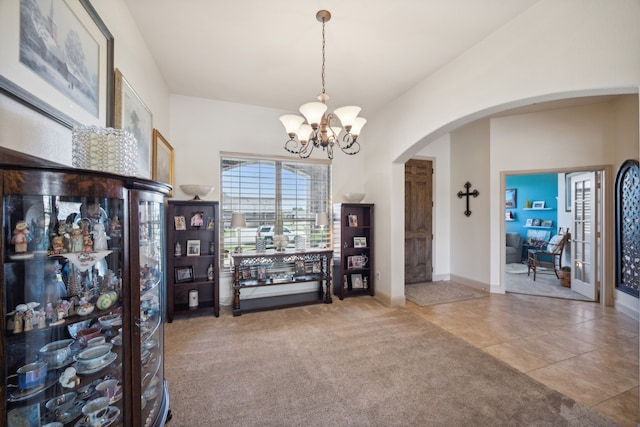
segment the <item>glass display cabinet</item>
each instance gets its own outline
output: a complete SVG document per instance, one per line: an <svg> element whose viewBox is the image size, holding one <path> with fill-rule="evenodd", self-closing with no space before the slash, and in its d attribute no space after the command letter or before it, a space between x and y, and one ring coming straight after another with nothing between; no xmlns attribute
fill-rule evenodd
<svg viewBox="0 0 640 427"><path fill-rule="evenodd" d="M164 198L171 187L153 181L98 172L62 167L0 148L0 172L2 176L3 262L0 268L2 283L0 290L3 335L0 344L2 367L0 426L42 426L56 422L66 426L162 426L168 417L168 393L164 378L164 354L163 331L165 305Z"/></svg>

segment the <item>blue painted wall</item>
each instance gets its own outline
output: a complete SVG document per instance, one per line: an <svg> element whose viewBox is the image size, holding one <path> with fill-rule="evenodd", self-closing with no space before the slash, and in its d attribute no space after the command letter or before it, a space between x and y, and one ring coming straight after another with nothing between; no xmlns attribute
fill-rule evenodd
<svg viewBox="0 0 640 427"><path fill-rule="evenodd" d="M517 232L521 234L525 243L528 230L535 230L524 227L528 218L544 220L553 220L552 227L549 231L551 236L557 232L557 218L558 174L533 174L531 175L521 175L507 176L505 180L506 185L506 189L516 189L516 205L514 209L506 209L507 213L511 212L515 220L506 222L506 232ZM525 210L527 200L532 201L545 201L545 208L552 208L552 210Z"/></svg>

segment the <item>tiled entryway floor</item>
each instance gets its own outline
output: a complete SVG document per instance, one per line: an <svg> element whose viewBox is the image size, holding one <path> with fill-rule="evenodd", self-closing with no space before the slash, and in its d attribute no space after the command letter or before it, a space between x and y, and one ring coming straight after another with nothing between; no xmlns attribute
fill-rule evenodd
<svg viewBox="0 0 640 427"><path fill-rule="evenodd" d="M622 426L636 427L640 422L639 407L639 325L638 321L609 307L603 307L596 303L507 293L503 295L491 293L490 297L424 307L408 302L406 307L428 320L510 365L551 388L556 390L591 408Z"/></svg>

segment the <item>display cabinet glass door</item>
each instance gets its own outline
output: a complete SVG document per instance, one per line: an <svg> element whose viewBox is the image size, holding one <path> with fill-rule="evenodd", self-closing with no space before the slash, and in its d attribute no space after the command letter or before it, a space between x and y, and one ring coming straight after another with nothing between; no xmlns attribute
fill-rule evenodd
<svg viewBox="0 0 640 427"><path fill-rule="evenodd" d="M3 338L6 410L0 425L17 426L38 426L58 421L64 425L80 425L84 416L82 410L91 401L106 395L104 417L114 424L120 423L125 415L123 405L123 385L129 380L123 369L123 341L127 338L122 334L124 241L120 221L123 214L124 200L119 198L68 197L56 195L5 195L3 199L4 255L3 289L5 325Z"/></svg>
<svg viewBox="0 0 640 427"><path fill-rule="evenodd" d="M139 425L146 426L157 425L157 420L161 413L165 409L162 401L164 384L163 337L165 276L164 253L164 204L158 201L148 200L139 200L137 204L138 208L137 216L138 220L139 246L138 251L139 263L139 304L134 303L134 318L139 327L139 338L141 361L140 366L140 411L135 411L140 417Z"/></svg>

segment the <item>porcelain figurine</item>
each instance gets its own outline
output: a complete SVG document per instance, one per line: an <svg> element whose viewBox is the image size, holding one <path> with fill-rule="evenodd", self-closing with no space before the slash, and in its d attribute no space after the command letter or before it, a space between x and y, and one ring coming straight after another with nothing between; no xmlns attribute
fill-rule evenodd
<svg viewBox="0 0 640 427"><path fill-rule="evenodd" d="M14 249L17 254L26 253L28 249L28 244L31 239L30 233L27 225L26 221L22 220L17 222L14 229L12 238L10 243L14 244Z"/></svg>
<svg viewBox="0 0 640 427"><path fill-rule="evenodd" d="M33 328L33 319L34 313L32 309L28 309L25 313L24 311L24 318L23 316L24 322L23 330L24 332L31 331Z"/></svg>
<svg viewBox="0 0 640 427"><path fill-rule="evenodd" d="M70 246L69 249L71 253L82 252L83 242L82 230L78 228L74 228L69 235Z"/></svg>
<svg viewBox="0 0 640 427"><path fill-rule="evenodd" d="M91 235L87 234L86 233L83 237L82 252L92 252L94 249L94 243L91 237Z"/></svg>
<svg viewBox="0 0 640 427"><path fill-rule="evenodd" d="M110 238L106 233L103 223L98 223L94 225L92 233L93 237L93 249L97 251L108 250L108 244L107 242Z"/></svg>
<svg viewBox="0 0 640 427"><path fill-rule="evenodd" d="M17 311L14 316L14 325L13 332L16 333L21 333L23 330L23 320L24 312L20 311Z"/></svg>

